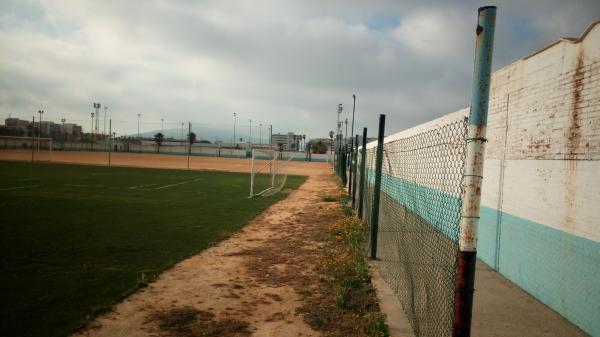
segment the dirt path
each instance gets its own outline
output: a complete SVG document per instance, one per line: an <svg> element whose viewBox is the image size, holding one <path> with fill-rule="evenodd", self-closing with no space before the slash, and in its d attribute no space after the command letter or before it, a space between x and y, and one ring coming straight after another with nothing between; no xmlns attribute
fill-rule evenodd
<svg viewBox="0 0 600 337"><path fill-rule="evenodd" d="M171 269L161 274L157 280L114 307L112 311L97 318L75 336L186 336L202 331L202 336L315 336L320 335L310 328L296 311L300 304L299 292L310 287L315 278L319 255L318 248L326 227L327 217L322 214L336 205L322 201L322 197L338 190L332 176L312 176L298 190L291 192L287 198L272 206L227 240L179 263Z"/></svg>

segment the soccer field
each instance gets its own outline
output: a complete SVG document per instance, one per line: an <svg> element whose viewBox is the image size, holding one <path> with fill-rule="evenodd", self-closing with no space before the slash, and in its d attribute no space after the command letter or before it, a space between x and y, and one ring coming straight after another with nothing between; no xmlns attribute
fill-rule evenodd
<svg viewBox="0 0 600 337"><path fill-rule="evenodd" d="M298 187L306 178L299 176L289 176L284 191L271 196L248 199L249 175L238 173L48 164L0 162L0 263L2 303L0 311L2 334L9 336L65 336L94 313L113 304L159 274L162 270L224 238L239 228L267 207L285 196L287 189Z"/></svg>

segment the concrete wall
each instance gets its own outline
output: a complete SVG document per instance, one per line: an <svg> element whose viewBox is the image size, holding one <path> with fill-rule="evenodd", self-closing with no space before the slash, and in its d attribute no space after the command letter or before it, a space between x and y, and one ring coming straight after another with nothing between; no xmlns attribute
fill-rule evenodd
<svg viewBox="0 0 600 337"><path fill-rule="evenodd" d="M596 22L578 39L562 39L495 72L492 77L482 203L482 209L478 247L478 256L509 279L593 336L600 336L600 23ZM386 138L386 142L424 131L468 115L468 109L464 109Z"/></svg>

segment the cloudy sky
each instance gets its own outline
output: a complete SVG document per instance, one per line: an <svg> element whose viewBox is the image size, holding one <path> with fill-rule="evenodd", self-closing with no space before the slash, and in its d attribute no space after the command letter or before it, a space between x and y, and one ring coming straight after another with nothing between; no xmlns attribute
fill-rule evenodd
<svg viewBox="0 0 600 337"><path fill-rule="evenodd" d="M108 106L108 113L126 133L134 130L139 112L145 129L158 129L162 117L166 127L176 127L185 121L228 129L233 123L233 112L237 112L239 129L245 130L251 118L253 124L273 124L275 132L294 131L312 137L324 136L335 127L337 103L344 104L344 118L352 109L352 94L357 93L356 129L367 125L374 135L378 113L388 114L388 133L398 131L466 106L469 100L477 7L485 3L470 1L376 1L323 0L319 1L248 0L244 1L76 1L0 0L0 118L11 116L29 118L40 109L45 109L44 119L78 121L89 129L89 116L94 100ZM600 0L573 0L525 1L499 2L494 65L497 69L563 36L579 36L592 21L600 18Z"/></svg>

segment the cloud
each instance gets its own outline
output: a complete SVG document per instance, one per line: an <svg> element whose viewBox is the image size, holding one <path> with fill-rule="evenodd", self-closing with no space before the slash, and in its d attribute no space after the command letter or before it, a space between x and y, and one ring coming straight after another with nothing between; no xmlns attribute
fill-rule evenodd
<svg viewBox="0 0 600 337"><path fill-rule="evenodd" d="M176 1L3 1L0 5L0 69L0 117L15 116L29 117L33 111L44 107L48 118L88 121L92 101L99 101L108 106L112 118L121 121L124 129L135 129L138 113L142 113L146 128L156 127L162 117L175 127L182 122L221 125L228 130L235 112L240 116L239 123L273 124L275 132L295 131L314 137L323 136L335 126L337 103L344 103L346 112L351 112L352 94L357 93L357 129L367 125L374 134L378 113L388 113L388 131L398 131L465 106L469 100L476 2L456 5L440 1L411 2L379 1L373 2L323 1L208 1L204 2ZM499 7L495 67L502 66L564 35L579 35L599 7L594 2L581 0L568 5L558 1L507 2Z"/></svg>

